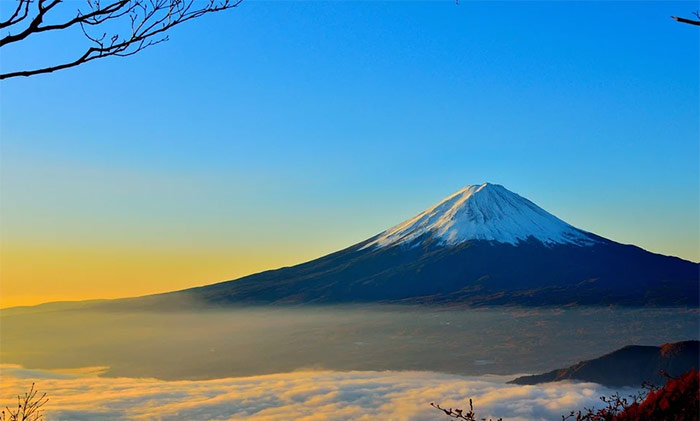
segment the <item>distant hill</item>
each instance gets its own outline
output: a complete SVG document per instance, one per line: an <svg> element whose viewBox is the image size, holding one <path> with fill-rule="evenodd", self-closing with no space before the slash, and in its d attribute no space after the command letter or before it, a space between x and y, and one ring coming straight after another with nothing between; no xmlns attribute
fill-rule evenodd
<svg viewBox="0 0 700 421"><path fill-rule="evenodd" d="M568 380L577 380L596 383L609 386L640 386L644 380L660 386L666 382L666 378L659 371L663 371L671 376L676 377L691 369L700 367L700 342L695 340L667 344L659 346L627 346L613 352L592 360L582 361L570 367L554 370L546 373L516 378L511 383L523 385L532 385L541 383Z"/></svg>

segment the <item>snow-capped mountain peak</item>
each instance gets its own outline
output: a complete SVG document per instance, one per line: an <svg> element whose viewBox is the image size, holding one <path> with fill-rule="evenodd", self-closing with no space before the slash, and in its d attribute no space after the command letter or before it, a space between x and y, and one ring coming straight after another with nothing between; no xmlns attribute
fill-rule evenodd
<svg viewBox="0 0 700 421"><path fill-rule="evenodd" d="M437 240L441 244L452 245L471 240L483 240L514 244L533 238L547 245L563 244L591 245L598 241L591 234L575 228L524 198L497 184L486 183L479 185L470 185L449 196L442 201L416 216L382 233L363 248L374 247L383 247L399 244L409 244L420 238L430 237Z"/></svg>

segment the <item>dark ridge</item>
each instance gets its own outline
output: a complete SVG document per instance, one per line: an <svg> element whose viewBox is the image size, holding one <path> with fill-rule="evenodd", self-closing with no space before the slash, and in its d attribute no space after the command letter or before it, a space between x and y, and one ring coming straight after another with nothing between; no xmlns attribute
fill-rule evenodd
<svg viewBox="0 0 700 421"><path fill-rule="evenodd" d="M592 360L582 361L572 366L537 375L525 376L514 379L511 383L523 385L532 385L542 383L569 380L592 382L608 386L641 386L642 382L646 381L659 386L664 385L666 378L661 371L673 377L677 377L693 368L697 369L700 365L700 342L696 340L653 346L627 346L613 352Z"/></svg>

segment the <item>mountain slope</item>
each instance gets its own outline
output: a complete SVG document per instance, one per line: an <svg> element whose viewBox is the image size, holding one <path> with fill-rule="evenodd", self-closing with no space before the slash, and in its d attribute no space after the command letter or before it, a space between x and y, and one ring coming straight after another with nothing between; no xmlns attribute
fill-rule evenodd
<svg viewBox="0 0 700 421"><path fill-rule="evenodd" d="M673 257L654 254L634 246L620 244L573 227L502 186L484 184L477 186L468 186L417 216L372 238L343 250L303 264L248 276L235 280L174 293L206 304L253 303L327 303L350 302L458 302L475 305L518 304L522 305L607 304L636 305L698 305L699 265Z"/></svg>
<svg viewBox="0 0 700 421"><path fill-rule="evenodd" d="M693 368L698 369L700 365L700 341L685 341L657 346L627 346L613 352L592 360L582 361L570 367L556 370L538 375L525 376L514 379L511 383L525 385L531 385L548 382L567 380L575 380L591 382L611 386L633 386L638 387L645 381L659 386L664 384L666 380L660 371L664 372L673 377L677 377Z"/></svg>

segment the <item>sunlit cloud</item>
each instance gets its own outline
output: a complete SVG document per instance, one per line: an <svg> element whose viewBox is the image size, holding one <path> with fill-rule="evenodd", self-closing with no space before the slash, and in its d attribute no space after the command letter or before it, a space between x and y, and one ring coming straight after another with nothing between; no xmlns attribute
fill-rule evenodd
<svg viewBox="0 0 700 421"><path fill-rule="evenodd" d="M464 407L466 399L473 398L479 416L502 417L506 420L554 420L571 410L598 405L600 395L611 394L611 390L592 383L561 383L530 386L509 385L505 382L513 377L498 376L466 377L430 372L355 371L347 372L325 371L309 371L257 376L198 381L164 381L155 379L107 378L95 376L96 368L78 372L55 372L25 369L19 366L3 365L0 389L4 405L10 397L26 389L35 380L39 389L51 398L46 408L47 420L102 420L123 419L146 420L162 419L217 420L249 419L270 420L288 419L315 420L331 419L338 420L433 420L441 418L441 414L429 406L430 401L449 406Z"/></svg>

